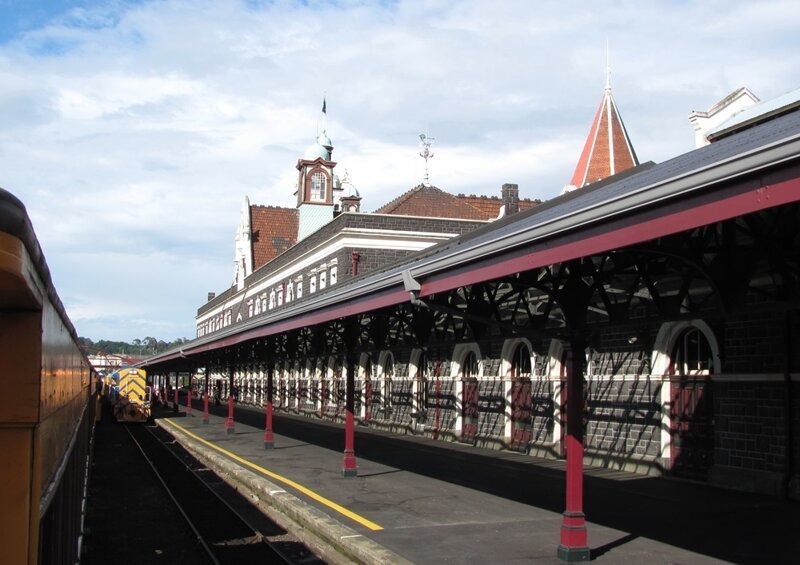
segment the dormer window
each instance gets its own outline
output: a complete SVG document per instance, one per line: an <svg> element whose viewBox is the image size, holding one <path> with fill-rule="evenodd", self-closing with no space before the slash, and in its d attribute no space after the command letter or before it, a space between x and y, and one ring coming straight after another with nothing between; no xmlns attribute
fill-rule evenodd
<svg viewBox="0 0 800 565"><path fill-rule="evenodd" d="M311 174L310 197L310 201L315 201L322 202L326 201L327 195L327 177L322 171L318 171Z"/></svg>

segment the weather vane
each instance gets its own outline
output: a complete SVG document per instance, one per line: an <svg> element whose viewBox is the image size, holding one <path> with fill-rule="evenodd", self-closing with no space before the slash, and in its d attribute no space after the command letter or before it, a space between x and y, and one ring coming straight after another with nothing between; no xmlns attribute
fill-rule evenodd
<svg viewBox="0 0 800 565"><path fill-rule="evenodd" d="M419 135L421 151L420 151L419 155L425 159L425 169L424 186L430 186L428 166L428 160L434 157L434 153L430 149L431 145L435 142L434 138L426 136L427 135L423 133Z"/></svg>

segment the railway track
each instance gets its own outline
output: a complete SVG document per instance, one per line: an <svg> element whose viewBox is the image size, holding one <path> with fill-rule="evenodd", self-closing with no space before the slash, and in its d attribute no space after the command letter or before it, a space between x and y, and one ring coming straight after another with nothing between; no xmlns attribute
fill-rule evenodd
<svg viewBox="0 0 800 565"><path fill-rule="evenodd" d="M229 492L220 493L222 481L209 480L210 473L201 469L200 465L178 446L165 444L163 440L169 441L171 437L165 431L145 426L126 426L127 432L146 460L194 534L199 545L208 554L209 562L220 565L246 563L322 563L314 554L297 541L285 541L286 533L276 524L258 512L236 492L228 488ZM156 434L166 436L160 438Z"/></svg>

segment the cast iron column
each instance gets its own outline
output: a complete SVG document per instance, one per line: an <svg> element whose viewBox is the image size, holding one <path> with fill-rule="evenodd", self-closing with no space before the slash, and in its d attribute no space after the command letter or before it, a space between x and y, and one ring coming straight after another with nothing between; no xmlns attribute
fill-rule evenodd
<svg viewBox="0 0 800 565"><path fill-rule="evenodd" d="M208 365L206 365L205 370L205 380L203 400L203 424L208 426L209 422L209 400L208 396L210 371Z"/></svg>
<svg viewBox="0 0 800 565"><path fill-rule="evenodd" d="M566 476L566 508L563 514L560 541L557 553L559 559L567 562L588 561L590 557L583 507L583 386L584 346L581 339L572 339L567 356L567 374L566 403L567 419L566 450L567 463Z"/></svg>
<svg viewBox="0 0 800 565"><path fill-rule="evenodd" d="M187 416L193 416L192 409L192 401L193 383L193 379L194 369L190 369L188 381L187 396L187 405L186 412Z"/></svg>
<svg viewBox="0 0 800 565"><path fill-rule="evenodd" d="M273 408L272 404L273 392L273 379L274 365L270 362L267 367L267 388L266 411L266 424L264 438L264 449L272 449L274 446L274 440L272 426L272 412Z"/></svg>
<svg viewBox="0 0 800 565"><path fill-rule="evenodd" d="M343 477L353 477L357 476L357 464L354 452L354 427L355 423L354 416L354 379L356 368L356 354L353 352L348 352L346 360L347 369L346 382L346 411L345 434L345 445L343 459L343 464L341 472Z"/></svg>
<svg viewBox="0 0 800 565"><path fill-rule="evenodd" d="M234 434L235 431L234 426L234 407L233 403L234 401L233 394L234 372L233 363L229 367L229 386L228 409L228 416L226 420L226 434Z"/></svg>

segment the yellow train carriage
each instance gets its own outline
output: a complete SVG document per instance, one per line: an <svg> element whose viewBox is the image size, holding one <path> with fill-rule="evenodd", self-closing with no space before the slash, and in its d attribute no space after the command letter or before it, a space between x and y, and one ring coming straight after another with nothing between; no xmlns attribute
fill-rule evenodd
<svg viewBox="0 0 800 565"><path fill-rule="evenodd" d="M151 417L151 389L147 384L146 372L142 369L131 367L126 367L112 373L109 377L107 383L108 388L107 393L108 398L113 408L113 413L118 422L145 422Z"/></svg>

